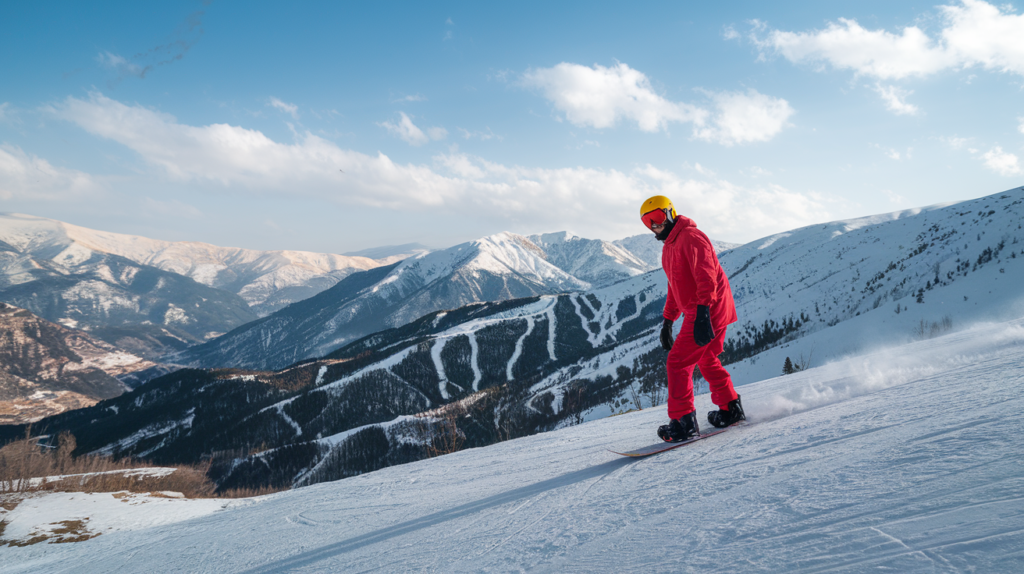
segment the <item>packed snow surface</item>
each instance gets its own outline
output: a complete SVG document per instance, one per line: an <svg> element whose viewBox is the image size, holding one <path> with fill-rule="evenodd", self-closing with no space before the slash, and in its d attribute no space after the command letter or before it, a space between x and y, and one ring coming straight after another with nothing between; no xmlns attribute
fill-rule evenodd
<svg viewBox="0 0 1024 574"><path fill-rule="evenodd" d="M718 436L646 459L627 459L607 451L645 446L655 440L655 428L666 420L663 407L612 417L521 439L255 499L170 524L115 531L78 543L4 548L3 572L99 572L143 570L150 572L598 572L1024 572L1024 320L975 325L947 336L885 349L739 388L750 421ZM705 394L697 400L700 414L712 408ZM41 520L62 521L63 514L49 510ZM109 507L96 504L98 516Z"/></svg>

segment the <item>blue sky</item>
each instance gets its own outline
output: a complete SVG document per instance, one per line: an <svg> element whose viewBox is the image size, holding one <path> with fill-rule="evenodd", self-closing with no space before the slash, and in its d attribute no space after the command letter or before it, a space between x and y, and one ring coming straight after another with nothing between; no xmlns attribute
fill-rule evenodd
<svg viewBox="0 0 1024 574"><path fill-rule="evenodd" d="M525 234L563 230L608 240L644 232L636 208L648 195L665 194L713 238L741 243L798 226L982 196L1024 184L1024 42L1021 5L959 0L942 3L844 2L620 3L480 3L58 2L3 3L0 14L0 211L27 213L108 231L254 248L339 252L416 241L439 247L506 230Z"/></svg>

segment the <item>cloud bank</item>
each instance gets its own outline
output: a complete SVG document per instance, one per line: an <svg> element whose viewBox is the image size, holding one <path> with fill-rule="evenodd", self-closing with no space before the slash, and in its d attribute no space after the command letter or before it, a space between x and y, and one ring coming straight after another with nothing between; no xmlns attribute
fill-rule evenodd
<svg viewBox="0 0 1024 574"><path fill-rule="evenodd" d="M930 36L917 26L906 27L898 33L863 28L856 20L842 18L823 29L806 32L771 30L762 38L755 32L751 37L760 48L778 54L795 63L826 64L836 69L852 70L857 74L884 80L897 80L915 76L923 77L947 70L977 67L1002 72L1024 75L1024 16L1013 14L1010 7L999 7L980 0L962 0L960 5L939 6L943 26L936 35Z"/></svg>
<svg viewBox="0 0 1024 574"><path fill-rule="evenodd" d="M667 131L671 123L692 124L694 138L726 145L768 141L783 130L794 111L786 100L763 95L753 90L742 92L704 92L712 100L713 110L688 103L671 101L657 94L646 75L621 62L609 68L596 64L592 67L563 62L553 67L529 70L522 77L522 85L539 91L571 124L601 129L612 127L621 122L634 123L641 131L650 132Z"/></svg>
<svg viewBox="0 0 1024 574"><path fill-rule="evenodd" d="M418 214L425 209L500 218L517 231L552 230L569 227L593 237L613 238L644 232L635 214L638 204L651 195L662 194L671 197L681 212L694 217L703 228L717 235L750 238L829 219L823 199L768 185L750 190L709 175L699 181L648 165L639 166L628 172L580 167L553 169L503 165L461 153L436 154L431 165L398 164L382 153L371 155L346 149L306 131L294 144L275 142L261 132L227 124L192 126L179 123L173 116L136 105L130 106L93 92L87 100L70 97L47 110L56 117L72 122L90 133L120 143L134 151L164 179L244 193L289 196L299 195L349 205L377 207ZM713 129L729 130L728 124Z"/></svg>

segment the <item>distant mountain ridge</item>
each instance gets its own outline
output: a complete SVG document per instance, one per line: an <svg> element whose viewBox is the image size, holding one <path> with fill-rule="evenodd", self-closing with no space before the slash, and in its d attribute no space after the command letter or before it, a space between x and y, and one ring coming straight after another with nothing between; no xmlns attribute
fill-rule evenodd
<svg viewBox="0 0 1024 574"><path fill-rule="evenodd" d="M612 242L582 238L567 232L530 235L529 240L544 250L550 263L581 280L589 283L593 286L604 286L626 278L636 276L655 268L626 249Z"/></svg>
<svg viewBox="0 0 1024 574"><path fill-rule="evenodd" d="M237 295L203 285L185 276L136 263L119 256L82 249L78 245L58 242L35 247L34 254L19 251L8 243L0 247L0 300L27 309L45 319L68 327L88 330L95 337L150 358L204 341L256 318L244 301Z"/></svg>
<svg viewBox="0 0 1024 574"><path fill-rule="evenodd" d="M189 366L218 367L228 366L261 369L281 368L299 360L323 355L348 342L381 330L402 325L433 311L458 308L471 303L502 300L585 289L591 286L548 262L544 251L525 237L509 233L496 235L407 259L393 265L350 276L331 289L221 337L168 358L170 362Z"/></svg>
<svg viewBox="0 0 1024 574"><path fill-rule="evenodd" d="M165 358L172 363L205 368L225 367L259 369L279 369L293 362L323 355L348 342L381 330L401 326L436 310L454 309L473 303L585 290L609 285L644 274L660 266L660 245L651 234L631 238L629 243L657 253L657 265L651 265L614 242L581 238L565 231L526 237L506 232L444 249L425 253L405 259L393 267L381 268L347 278L327 292L296 304L220 338Z"/></svg>
<svg viewBox="0 0 1024 574"><path fill-rule="evenodd" d="M379 267L382 263L369 258L297 251L264 251L218 246L196 242L175 242L94 230L54 220L20 214L0 213L0 240L8 244L11 251L37 259L48 259L60 255L59 263L69 268L97 253L120 256L137 264L150 266L188 277L204 285L233 293L243 298L257 316L264 316L289 304L309 297L333 285L351 273Z"/></svg>

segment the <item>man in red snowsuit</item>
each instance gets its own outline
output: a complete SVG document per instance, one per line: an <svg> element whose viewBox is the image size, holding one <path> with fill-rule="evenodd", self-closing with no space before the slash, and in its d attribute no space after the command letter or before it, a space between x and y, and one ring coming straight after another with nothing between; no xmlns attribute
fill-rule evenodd
<svg viewBox="0 0 1024 574"><path fill-rule="evenodd" d="M660 426L658 433L663 440L677 442L699 435L699 427L696 421L693 388L693 368L699 365L702 376L709 382L712 401L720 410L707 413L712 425L723 428L745 419L740 398L733 386L730 376L717 357L723 351L727 325L738 320L728 279L719 262L709 238L699 230L691 219L677 215L670 201L661 195L646 200L641 209L641 219L663 244L662 265L668 279L668 290L661 333L661 344L669 352L667 362L669 424ZM682 314L684 318L678 338L672 341L672 324Z"/></svg>

